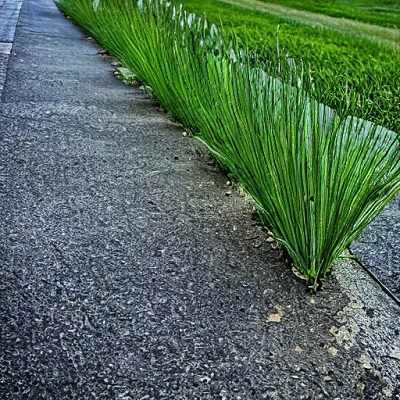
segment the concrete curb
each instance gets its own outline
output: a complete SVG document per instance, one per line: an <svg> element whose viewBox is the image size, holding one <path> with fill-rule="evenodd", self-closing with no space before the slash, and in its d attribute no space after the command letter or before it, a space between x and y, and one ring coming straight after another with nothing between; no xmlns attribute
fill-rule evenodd
<svg viewBox="0 0 400 400"><path fill-rule="evenodd" d="M0 4L0 99L6 78L6 74L9 57L11 53L18 21L23 0L3 0Z"/></svg>

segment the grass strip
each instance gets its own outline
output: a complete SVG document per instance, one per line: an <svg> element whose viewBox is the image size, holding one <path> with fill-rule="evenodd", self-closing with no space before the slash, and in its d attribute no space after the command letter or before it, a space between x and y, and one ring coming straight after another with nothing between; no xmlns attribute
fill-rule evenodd
<svg viewBox="0 0 400 400"><path fill-rule="evenodd" d="M324 94L323 102L336 109L344 100L348 91L356 91L362 99L355 111L356 115L363 118L368 110L367 119L400 133L400 51L391 46L384 45L355 34L341 33L334 30L292 21L287 15L279 17L260 10L240 7L213 0L174 0L184 4L185 9L200 15L206 14L208 21L224 27L224 31L238 35L246 46L252 49L267 60L273 59L276 55L277 39L282 53L286 53L296 60L300 60L307 65L315 82ZM247 0L231 0L237 2L244 2Z"/></svg>
<svg viewBox="0 0 400 400"><path fill-rule="evenodd" d="M331 1L309 0L260 0L266 3L271 3L280 4L287 7L292 7L301 10L306 10L312 12L319 13L340 18L347 18L372 24L394 28L400 28L400 3L396 0L339 0Z"/></svg>

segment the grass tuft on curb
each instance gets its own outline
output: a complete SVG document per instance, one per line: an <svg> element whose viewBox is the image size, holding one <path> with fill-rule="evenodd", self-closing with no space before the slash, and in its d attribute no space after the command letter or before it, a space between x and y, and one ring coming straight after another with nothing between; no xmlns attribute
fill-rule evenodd
<svg viewBox="0 0 400 400"><path fill-rule="evenodd" d="M296 269L306 278L310 287L316 289L349 245L400 190L400 141L395 133L349 115L347 106L340 111L335 111L319 102L318 90L309 83L306 73L286 60L274 67L257 59L255 55L243 48L235 36L228 35L206 20L162 0L59 0L57 4L63 12L71 17L86 30L140 80L150 87L164 108L194 132L216 157L236 178L255 203L263 221L273 233L276 240L286 248Z"/></svg>

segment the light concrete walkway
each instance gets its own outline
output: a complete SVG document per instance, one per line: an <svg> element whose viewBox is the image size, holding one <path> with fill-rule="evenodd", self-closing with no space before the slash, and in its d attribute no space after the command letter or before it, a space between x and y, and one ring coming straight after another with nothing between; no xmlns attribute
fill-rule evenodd
<svg viewBox="0 0 400 400"><path fill-rule="evenodd" d="M0 96L3 89L6 76L6 70L14 39L16 26L18 19L22 2L22 0L0 0Z"/></svg>

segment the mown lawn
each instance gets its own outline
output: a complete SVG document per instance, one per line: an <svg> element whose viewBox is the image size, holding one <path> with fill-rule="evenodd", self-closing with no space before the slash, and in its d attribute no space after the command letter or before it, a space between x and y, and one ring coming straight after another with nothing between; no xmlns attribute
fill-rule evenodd
<svg viewBox="0 0 400 400"><path fill-rule="evenodd" d="M396 131L400 133L400 52L392 48L354 36L343 34L326 29L308 26L263 13L221 3L214 0L180 0L189 11L207 15L208 20L224 26L225 30L239 35L245 45L255 50L265 58L272 59L276 57L277 37L279 41L280 51L297 60L302 60L310 69L312 77L323 91L323 101L334 107L342 104L349 89L356 91L361 97L360 105L356 111L357 114ZM356 0L360 2L373 0Z"/></svg>
<svg viewBox="0 0 400 400"><path fill-rule="evenodd" d="M284 5L298 9L303 10L320 13L335 17L341 17L348 18L360 21L392 28L400 28L400 0L309 0L260 0L266 2Z"/></svg>

